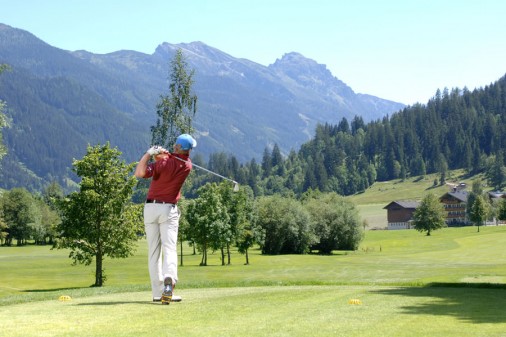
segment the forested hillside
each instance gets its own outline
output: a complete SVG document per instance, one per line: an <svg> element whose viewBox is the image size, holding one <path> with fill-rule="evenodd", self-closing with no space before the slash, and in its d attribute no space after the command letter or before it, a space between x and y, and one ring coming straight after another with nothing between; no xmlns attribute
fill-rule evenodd
<svg viewBox="0 0 506 337"><path fill-rule="evenodd" d="M260 159L264 147L271 149L277 144L285 155L292 149L298 150L303 143L310 140L318 123L336 123L344 116L348 118L358 115L368 121L402 109L403 104L363 94L358 94L331 73L326 67L297 53L289 52L268 66L235 57L201 42L183 43L175 45L165 42L153 47L154 52L150 54L123 50L105 54L95 54L85 51L67 51L48 44L28 32L0 23L0 64L8 64L12 70L0 75L0 99L7 103L5 114L10 124L1 131L5 136L8 153L3 160L3 174L0 178L0 188L25 187L34 191L39 190L55 179L66 188L76 182L70 170L73 158L79 158L84 152L88 143L94 145L108 141L122 152L127 160L136 160L151 142L150 127L156 122L156 108L161 96L168 93L169 64L178 49L182 51L191 69L195 70L193 91L198 98L194 125L199 145L195 152L207 159L211 153L221 151L235 155L242 164L253 158Z"/></svg>
<svg viewBox="0 0 506 337"><path fill-rule="evenodd" d="M95 145L109 143L122 149L129 148L125 158L130 161L137 160L131 154L136 152L141 153L145 150L142 146L148 142L148 135L132 119L108 104L99 95L69 78L38 78L21 71L11 70L1 74L0 89L4 97L8 98L6 109L8 120L8 126L3 132L5 145L9 149L3 161L0 176L2 187L8 189L21 186L33 191L40 190L50 182L54 180L65 186L67 181L71 184L71 180L64 180L63 177L75 178L70 169L73 159L79 159L85 153L87 144ZM144 129L150 128L146 123ZM23 85L30 82L30 86Z"/></svg>
<svg viewBox="0 0 506 337"><path fill-rule="evenodd" d="M209 168L233 177L242 184L249 184L257 194L292 193L300 194L308 190L335 191L343 195L350 195L364 190L376 181L382 181L434 173L439 175L439 183L443 183L448 170L463 169L472 174L486 171L491 187L502 188L506 181L504 162L506 147L506 76L483 88L472 90L455 88L440 90L427 103L407 107L397 113L366 124L359 116L349 121L344 118L337 125L325 124L319 125L312 140L304 144L298 152L292 151L288 157L283 157L276 146L272 151L266 148L261 164L254 161L239 166L235 158L218 154L212 157Z"/></svg>

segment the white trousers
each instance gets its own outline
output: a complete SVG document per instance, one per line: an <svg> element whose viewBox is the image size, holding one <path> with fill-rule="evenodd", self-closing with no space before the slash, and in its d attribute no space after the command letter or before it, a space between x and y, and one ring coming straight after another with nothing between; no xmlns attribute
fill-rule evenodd
<svg viewBox="0 0 506 337"><path fill-rule="evenodd" d="M144 207L144 222L146 235L148 246L148 265L153 297L160 297L163 291L164 286L163 282L166 277L171 277L174 283L178 281L177 268L178 261L177 250L177 239L180 214L176 205L168 204L146 203Z"/></svg>

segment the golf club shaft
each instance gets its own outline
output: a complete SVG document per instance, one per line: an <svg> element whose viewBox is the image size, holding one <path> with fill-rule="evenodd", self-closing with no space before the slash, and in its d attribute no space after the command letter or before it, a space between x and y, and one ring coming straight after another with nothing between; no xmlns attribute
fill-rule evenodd
<svg viewBox="0 0 506 337"><path fill-rule="evenodd" d="M234 184L238 184L237 182L231 179L214 172L193 163L191 163L192 165L193 166L200 169L217 176L223 179L233 182ZM176 156L173 156L176 158L181 161L186 162L184 163L189 163L189 162L183 159Z"/></svg>

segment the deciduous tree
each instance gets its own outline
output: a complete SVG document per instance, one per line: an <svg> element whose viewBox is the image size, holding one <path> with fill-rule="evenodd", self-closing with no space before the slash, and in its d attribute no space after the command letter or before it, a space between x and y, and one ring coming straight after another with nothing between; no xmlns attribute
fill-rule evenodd
<svg viewBox="0 0 506 337"><path fill-rule="evenodd" d="M438 198L433 194L429 192L422 200L419 206L415 211L413 215L414 225L415 229L421 232L427 232L427 236L430 236L432 231L442 228L446 226L445 219L446 214L444 209Z"/></svg>
<svg viewBox="0 0 506 337"><path fill-rule="evenodd" d="M3 245L8 234L7 229L8 227L3 218L2 212L0 210L0 244Z"/></svg>
<svg viewBox="0 0 506 337"><path fill-rule="evenodd" d="M506 199L502 198L499 204L498 217L499 220L506 220Z"/></svg>
<svg viewBox="0 0 506 337"><path fill-rule="evenodd" d="M198 189L198 197L188 203L185 215L189 225L189 235L193 240L202 254L201 266L207 266L207 254L209 249L215 250L220 249L224 246L224 240L228 237L229 225L229 217L225 206L224 206L216 183L208 183ZM224 255L222 251L222 264L224 264Z"/></svg>
<svg viewBox="0 0 506 337"><path fill-rule="evenodd" d="M134 221L130 221L130 213L125 211L132 195L136 179L131 173L136 163L127 164L120 160L121 152L107 143L106 145L88 146L86 155L80 160L75 160L73 164L73 170L81 179L79 191L72 193L58 203L62 217L62 221L58 227L59 237L55 243L55 247L60 249L65 248L70 250L69 257L73 260L73 264L81 263L89 266L95 258L95 281L94 286L102 286L106 278L103 267L103 261L106 256L113 258L125 258L133 254L138 228Z"/></svg>
<svg viewBox="0 0 506 337"><path fill-rule="evenodd" d="M248 250L255 242L253 219L253 191L248 187L242 187L237 191L234 192L230 182L224 181L219 186L219 190L222 200L222 202L226 209L228 216L230 229L228 238L225 238L227 253L227 264L231 263L230 245L236 244L240 253L246 254L246 264L248 264Z"/></svg>
<svg viewBox="0 0 506 337"><path fill-rule="evenodd" d="M13 240L16 240L18 246L25 245L31 234L31 224L34 223L37 215L37 211L33 197L25 188L14 188L2 195L3 203L3 215L4 221L7 226L6 233L5 244L9 246L12 244Z"/></svg>
<svg viewBox="0 0 506 337"><path fill-rule="evenodd" d="M315 239L311 226L310 215L308 211L304 209L301 203L294 199L276 195L272 196L264 197L259 198L256 206L258 213L258 227L262 228L263 237L260 243L263 254L302 254L308 252Z"/></svg>
<svg viewBox="0 0 506 337"><path fill-rule="evenodd" d="M478 232L480 231L480 227L486 219L487 217L488 210L488 206L486 201L483 197L482 195L478 195L474 201L474 202L471 209L470 216L470 220L477 226L478 230Z"/></svg>
<svg viewBox="0 0 506 337"><path fill-rule="evenodd" d="M31 225L31 232L32 238L35 242L35 244L52 244L54 239L57 235L56 229L58 224L60 223L60 218L56 210L52 209L50 205L46 204L43 199L39 198L35 198L35 204L37 209L36 216L34 221Z"/></svg>
<svg viewBox="0 0 506 337"><path fill-rule="evenodd" d="M352 203L335 193L326 193L322 194L316 194L312 197L308 198L305 205L311 215L315 236L318 241L313 248L318 250L320 254L329 254L334 250L356 250L363 237L363 234L359 218L358 211Z"/></svg>

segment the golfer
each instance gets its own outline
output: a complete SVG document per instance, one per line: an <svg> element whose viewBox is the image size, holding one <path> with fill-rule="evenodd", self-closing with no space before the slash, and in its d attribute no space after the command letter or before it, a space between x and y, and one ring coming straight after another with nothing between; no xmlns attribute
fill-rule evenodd
<svg viewBox="0 0 506 337"><path fill-rule="evenodd" d="M182 134L175 141L173 154L159 146L153 146L143 155L135 169L135 176L139 178L152 178L144 207L144 222L148 248L148 265L152 291L153 301L160 301L164 304L169 304L172 299L173 289L178 280L177 267L177 239L180 214L177 204L181 196L181 188L191 170L192 166L189 156L190 152L197 144L195 139L188 134ZM151 156L154 156L155 162L150 162Z"/></svg>

